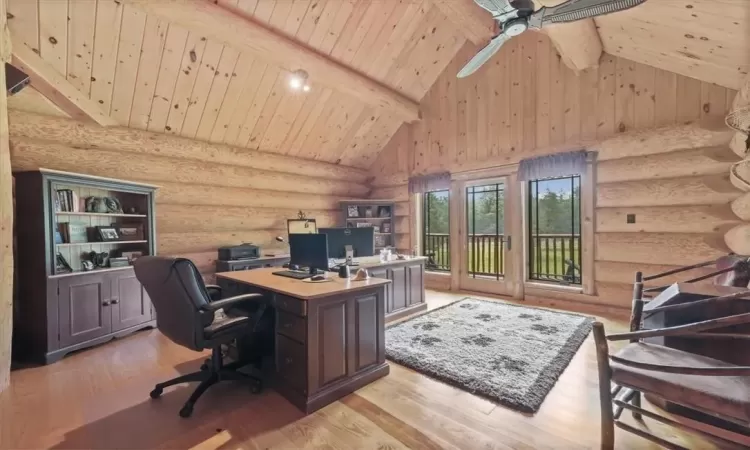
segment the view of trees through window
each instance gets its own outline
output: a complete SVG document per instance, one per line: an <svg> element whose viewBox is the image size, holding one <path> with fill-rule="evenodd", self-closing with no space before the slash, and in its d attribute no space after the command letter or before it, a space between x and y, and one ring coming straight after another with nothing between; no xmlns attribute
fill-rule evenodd
<svg viewBox="0 0 750 450"><path fill-rule="evenodd" d="M581 198L579 176L530 181L528 185L528 208L527 212L529 241L529 274L531 279L577 284L581 283L581 270L580 208Z"/></svg>
<svg viewBox="0 0 750 450"><path fill-rule="evenodd" d="M438 191L425 193L423 199L423 221L424 225L423 242L423 255L428 257L427 269L435 271L450 271L450 225L449 190Z"/></svg>

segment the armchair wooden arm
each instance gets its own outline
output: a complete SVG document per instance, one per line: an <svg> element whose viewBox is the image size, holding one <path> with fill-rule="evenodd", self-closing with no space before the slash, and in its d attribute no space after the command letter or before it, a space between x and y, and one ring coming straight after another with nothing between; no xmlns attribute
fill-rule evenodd
<svg viewBox="0 0 750 450"><path fill-rule="evenodd" d="M610 341L635 340L652 337L678 336L689 334L694 334L698 332L730 326L746 324L750 323L750 313L744 313L720 318L697 322L689 324L657 329L643 330L609 335L605 338Z"/></svg>
<svg viewBox="0 0 750 450"><path fill-rule="evenodd" d="M701 367L677 366L645 363L634 361L611 355L610 359L614 362L639 369L686 375L717 376L750 376L750 366L722 367Z"/></svg>
<svg viewBox="0 0 750 450"><path fill-rule="evenodd" d="M682 303L651 308L645 307L643 313L646 317L648 317L659 312L681 310L693 308L697 306L701 306L712 303L729 300L743 299L743 297L749 297L744 300L750 301L750 290L746 290L744 291L722 296L705 299L694 300L689 302Z"/></svg>

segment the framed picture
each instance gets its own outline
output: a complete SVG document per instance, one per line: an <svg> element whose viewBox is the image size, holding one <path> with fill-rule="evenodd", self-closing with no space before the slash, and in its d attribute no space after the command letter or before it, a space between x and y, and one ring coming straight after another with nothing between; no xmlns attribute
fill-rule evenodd
<svg viewBox="0 0 750 450"><path fill-rule="evenodd" d="M382 232L385 233L390 233L391 231L391 226L390 222L383 222L382 227Z"/></svg>
<svg viewBox="0 0 750 450"><path fill-rule="evenodd" d="M373 216L373 208L371 207L367 207L365 210L365 217L368 218L372 218Z"/></svg>
<svg viewBox="0 0 750 450"><path fill-rule="evenodd" d="M359 218L359 210L357 206L355 205L349 205L347 208L347 216L350 218Z"/></svg>
<svg viewBox="0 0 750 450"><path fill-rule="evenodd" d="M112 226L97 226L96 228L99 238L102 242L106 242L117 241L121 239L117 231L117 228Z"/></svg>
<svg viewBox="0 0 750 450"><path fill-rule="evenodd" d="M317 227L315 219L287 219L288 230L288 234L317 234Z"/></svg>
<svg viewBox="0 0 750 450"><path fill-rule="evenodd" d="M140 240L144 240L144 228L143 224L111 224L111 226L117 230L119 236L119 240L130 241Z"/></svg>

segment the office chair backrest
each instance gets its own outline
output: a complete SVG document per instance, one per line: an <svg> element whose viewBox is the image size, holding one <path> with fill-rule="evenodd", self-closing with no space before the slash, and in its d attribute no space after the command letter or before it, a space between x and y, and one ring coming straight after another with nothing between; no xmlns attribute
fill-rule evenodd
<svg viewBox="0 0 750 450"><path fill-rule="evenodd" d="M137 259L134 265L136 277L145 288L150 297L157 314L157 327L165 335L177 344L196 350L203 350L202 343L204 337L204 328L213 322L213 313L201 311L201 307L207 304L210 298L200 275L194 264L189 259L157 256L144 256Z"/></svg>

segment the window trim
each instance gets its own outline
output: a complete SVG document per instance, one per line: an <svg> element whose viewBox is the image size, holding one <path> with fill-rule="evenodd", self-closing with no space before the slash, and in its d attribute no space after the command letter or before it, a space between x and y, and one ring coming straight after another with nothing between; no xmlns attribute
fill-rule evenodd
<svg viewBox="0 0 750 450"><path fill-rule="evenodd" d="M413 200L414 210L416 211L414 223L414 231L416 234L415 245L419 256L424 256L425 246L425 228L426 224L425 217L425 196L432 192L442 192L444 191L448 193L448 205L449 231L448 235L449 243L449 252L452 256L453 228L452 215L453 207L452 200L453 194L452 189L439 189L439 190L413 194ZM445 275L451 275L453 271L453 261L451 256L448 260L449 270L429 270L425 265L425 272L430 274Z"/></svg>

